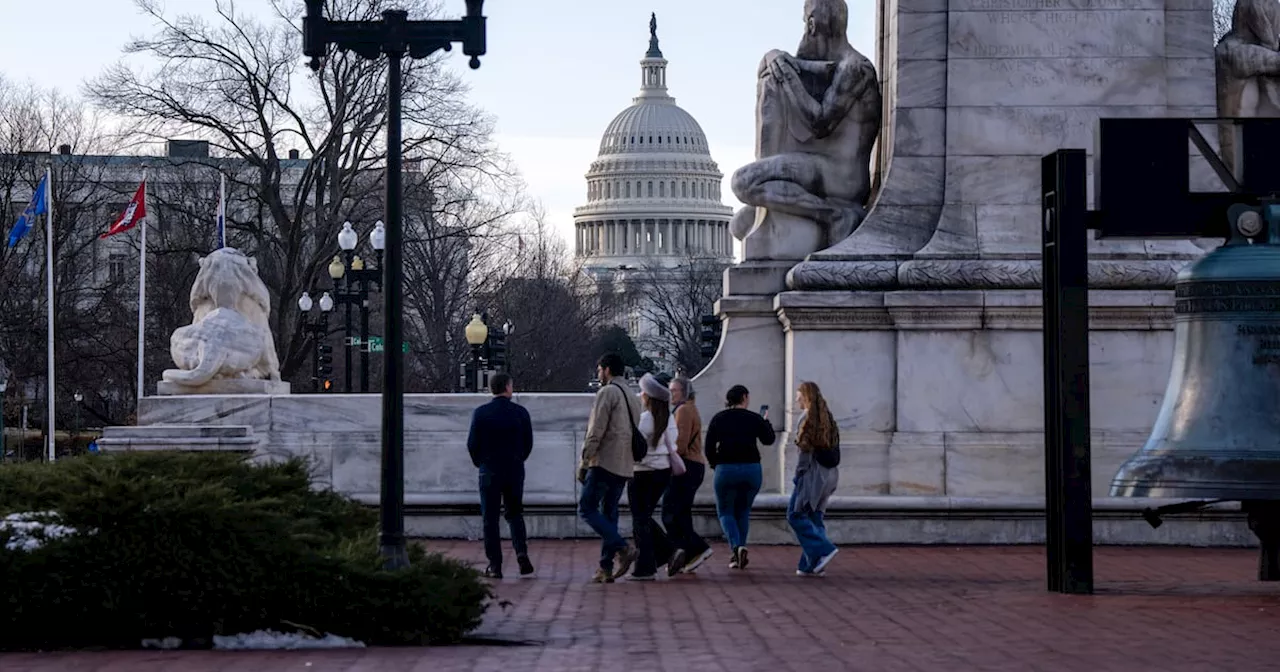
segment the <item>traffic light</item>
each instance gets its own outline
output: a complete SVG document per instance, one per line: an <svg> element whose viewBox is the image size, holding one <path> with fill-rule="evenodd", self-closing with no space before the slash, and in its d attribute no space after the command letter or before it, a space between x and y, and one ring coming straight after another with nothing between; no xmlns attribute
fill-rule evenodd
<svg viewBox="0 0 1280 672"><path fill-rule="evenodd" d="M332 390L333 382L331 379L325 379L323 382L323 390L327 392Z"/></svg>
<svg viewBox="0 0 1280 672"><path fill-rule="evenodd" d="M714 356L718 347L721 335L722 327L721 320L715 315L703 315L701 318L701 356L705 359L709 359Z"/></svg>
<svg viewBox="0 0 1280 672"><path fill-rule="evenodd" d="M331 345L323 344L317 345L317 376L323 378L332 375L333 371L332 363L333 359L332 353L333 349ZM326 380L326 390L329 382L330 381Z"/></svg>
<svg viewBox="0 0 1280 672"><path fill-rule="evenodd" d="M491 369L496 370L505 369L507 365L506 335L502 329L492 329L489 333L486 344L486 358Z"/></svg>

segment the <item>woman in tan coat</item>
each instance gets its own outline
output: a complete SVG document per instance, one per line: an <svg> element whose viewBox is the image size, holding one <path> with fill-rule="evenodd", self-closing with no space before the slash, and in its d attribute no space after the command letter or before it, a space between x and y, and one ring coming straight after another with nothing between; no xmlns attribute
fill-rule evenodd
<svg viewBox="0 0 1280 672"><path fill-rule="evenodd" d="M677 450L686 467L686 472L672 478L663 499L663 524L672 543L676 548L668 564L668 575L673 576L679 573L691 574L712 556L712 550L704 539L693 529L692 508L695 495L704 480L706 472L706 460L702 448L702 424L696 404L692 381L682 376L672 380L669 387L676 425L678 429Z"/></svg>

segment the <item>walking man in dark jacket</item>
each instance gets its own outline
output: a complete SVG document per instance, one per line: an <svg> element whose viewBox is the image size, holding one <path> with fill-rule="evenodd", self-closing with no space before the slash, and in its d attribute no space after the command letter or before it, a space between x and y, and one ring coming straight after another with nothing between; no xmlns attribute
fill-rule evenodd
<svg viewBox="0 0 1280 672"><path fill-rule="evenodd" d="M524 464L532 452L533 437L530 416L525 408L513 402L513 380L507 373L496 373L490 380L490 390L495 398L474 411L468 439L468 450L473 463L479 470L479 484L485 553L489 562L484 576L501 580L503 558L499 528L499 516L503 508L516 554L521 578L533 578L534 568L528 556L527 535L523 514Z"/></svg>

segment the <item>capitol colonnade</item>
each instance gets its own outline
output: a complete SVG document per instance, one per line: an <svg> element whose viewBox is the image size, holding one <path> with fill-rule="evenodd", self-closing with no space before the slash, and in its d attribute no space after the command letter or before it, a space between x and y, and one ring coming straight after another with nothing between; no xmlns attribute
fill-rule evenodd
<svg viewBox="0 0 1280 672"><path fill-rule="evenodd" d="M605 256L638 256L702 254L720 256L733 255L733 242L727 220L676 218L628 218L624 219L606 219L576 222L575 254L580 257Z"/></svg>

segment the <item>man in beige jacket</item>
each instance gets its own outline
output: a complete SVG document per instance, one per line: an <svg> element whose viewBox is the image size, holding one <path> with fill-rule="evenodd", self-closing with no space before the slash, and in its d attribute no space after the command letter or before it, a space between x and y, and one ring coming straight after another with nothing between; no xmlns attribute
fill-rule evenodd
<svg viewBox="0 0 1280 672"><path fill-rule="evenodd" d="M582 459L578 471L578 479L582 484L578 506L579 515L602 539L600 566L591 581L598 583L610 583L627 572L637 557L637 551L618 533L619 501L634 470L634 461L631 450L632 429L641 412L635 396L629 393L621 381L625 367L619 354L609 353L600 358L597 374L602 384L595 398L582 450ZM615 556L619 564L615 570Z"/></svg>

